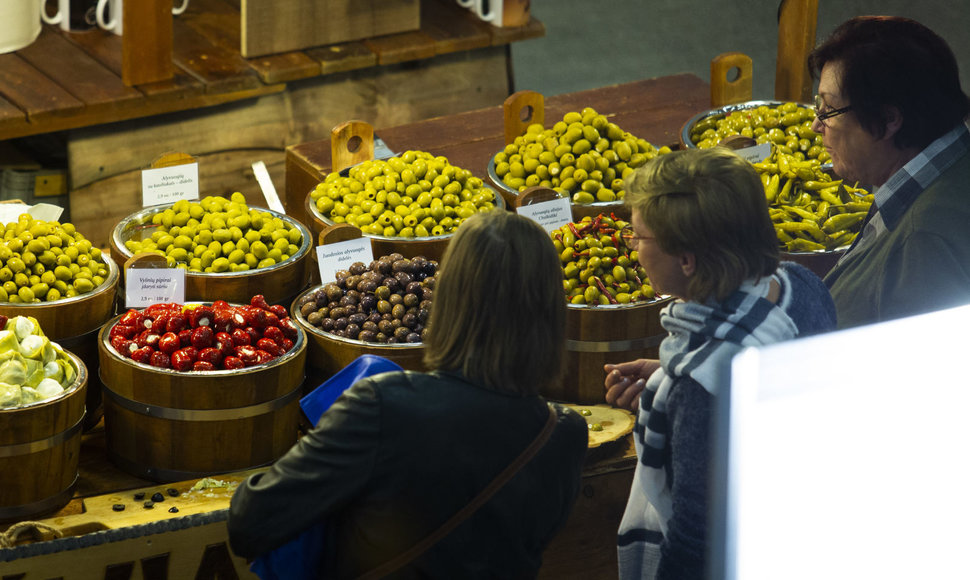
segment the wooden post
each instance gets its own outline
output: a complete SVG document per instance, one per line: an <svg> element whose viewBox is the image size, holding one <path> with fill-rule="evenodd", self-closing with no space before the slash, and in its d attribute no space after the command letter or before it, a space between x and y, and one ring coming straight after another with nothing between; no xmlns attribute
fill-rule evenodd
<svg viewBox="0 0 970 580"><path fill-rule="evenodd" d="M716 108L731 104L748 101L752 99L752 88L753 66L751 57L739 52L729 52L720 54L711 61L711 106ZM732 81L727 78L728 73L734 69L738 69L738 77Z"/></svg>
<svg viewBox="0 0 970 580"><path fill-rule="evenodd" d="M818 0L783 0L779 10L778 45L775 86L775 98L779 100L811 103L813 83L807 64L807 56L815 46L818 8Z"/></svg>
<svg viewBox="0 0 970 580"><path fill-rule="evenodd" d="M122 46L122 78L125 85L132 86L171 79L175 73L172 60L173 32L172 0L128 0L124 5L122 12L123 23Z"/></svg>

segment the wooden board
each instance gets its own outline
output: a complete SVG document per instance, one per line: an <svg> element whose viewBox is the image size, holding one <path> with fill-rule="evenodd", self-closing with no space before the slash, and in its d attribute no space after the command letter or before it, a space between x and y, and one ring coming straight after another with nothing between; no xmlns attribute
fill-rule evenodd
<svg viewBox="0 0 970 580"><path fill-rule="evenodd" d="M247 58L403 32L417 30L420 26L420 11L419 0L241 0L242 31L241 54Z"/></svg>
<svg viewBox="0 0 970 580"><path fill-rule="evenodd" d="M143 97L140 92L125 85L117 75L93 58L85 54L69 60L61 57L72 48L71 42L46 26L34 44L18 52L21 57L46 75L88 106L113 105Z"/></svg>
<svg viewBox="0 0 970 580"><path fill-rule="evenodd" d="M84 104L73 96L52 80L16 54L10 53L0 55L0 86L3 86L1 95L26 113L29 120L33 121L59 115L69 114L84 108Z"/></svg>

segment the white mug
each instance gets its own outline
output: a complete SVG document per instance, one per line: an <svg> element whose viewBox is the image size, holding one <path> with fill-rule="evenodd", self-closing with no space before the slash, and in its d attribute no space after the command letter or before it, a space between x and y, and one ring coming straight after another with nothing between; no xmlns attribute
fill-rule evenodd
<svg viewBox="0 0 970 580"><path fill-rule="evenodd" d="M122 35L122 20L123 0L98 0L96 11L96 19L99 27L112 32L118 35ZM182 4L178 7L173 6L172 15L180 15L187 9L190 0L182 0ZM107 20L105 10L106 6L110 13L111 19Z"/></svg>
<svg viewBox="0 0 970 580"><path fill-rule="evenodd" d="M89 0L57 0L57 10L54 16L49 16L46 8L47 0L41 0L41 16L44 22L53 25L59 25L62 30L69 31L78 29L83 30L95 25L92 7L93 2ZM74 8L75 12L79 12L79 6L83 7L88 6L86 12L90 11L84 18L86 26L72 27L72 21L71 16L72 12L71 7L72 1L75 5Z"/></svg>
<svg viewBox="0 0 970 580"><path fill-rule="evenodd" d="M16 51L29 45L36 40L41 31L41 21L39 14L43 7L40 0L14 0L8 1L0 0L0 22L4 22L0 29L0 54Z"/></svg>

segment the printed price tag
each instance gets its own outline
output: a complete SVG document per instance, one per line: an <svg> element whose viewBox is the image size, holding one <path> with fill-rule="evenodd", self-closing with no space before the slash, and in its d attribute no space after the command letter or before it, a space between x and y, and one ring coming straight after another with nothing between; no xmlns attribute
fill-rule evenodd
<svg viewBox="0 0 970 580"><path fill-rule="evenodd" d="M365 237L318 246L316 248L321 282L325 284L335 280L335 274L338 270L346 269L353 263L358 261L368 265L374 259L370 239Z"/></svg>
<svg viewBox="0 0 970 580"><path fill-rule="evenodd" d="M199 193L198 162L142 171L142 203L143 207L173 203L182 199L193 200L199 199Z"/></svg>
<svg viewBox="0 0 970 580"><path fill-rule="evenodd" d="M517 214L527 217L538 223L548 232L555 230L572 221L571 205L568 197L563 197L544 202L531 204L517 208Z"/></svg>
<svg viewBox="0 0 970 580"><path fill-rule="evenodd" d="M764 161L771 153L771 143L763 143L755 146L734 150L734 153L751 163L758 163Z"/></svg>
<svg viewBox="0 0 970 580"><path fill-rule="evenodd" d="M127 308L143 308L153 304L173 302L178 303L185 303L185 270L176 268L129 268L127 272L125 288Z"/></svg>

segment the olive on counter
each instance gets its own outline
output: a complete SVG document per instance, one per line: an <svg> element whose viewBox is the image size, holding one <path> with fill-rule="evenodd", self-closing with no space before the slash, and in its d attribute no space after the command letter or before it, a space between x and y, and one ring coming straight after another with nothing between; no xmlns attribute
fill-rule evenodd
<svg viewBox="0 0 970 580"><path fill-rule="evenodd" d="M295 305L302 318L309 324L335 336L366 342L388 344L425 342L438 265L436 261L419 256L409 259L397 252L373 261L368 265L355 261L347 270L339 270L335 276L336 280L320 286L302 296Z"/></svg>

